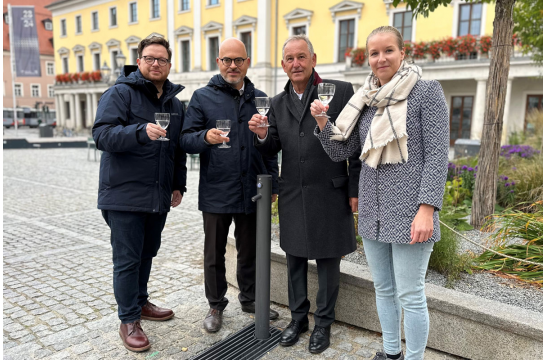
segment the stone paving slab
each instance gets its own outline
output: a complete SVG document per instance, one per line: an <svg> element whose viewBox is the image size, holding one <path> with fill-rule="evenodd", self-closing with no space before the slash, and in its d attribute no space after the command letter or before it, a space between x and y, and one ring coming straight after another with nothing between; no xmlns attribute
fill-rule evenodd
<svg viewBox="0 0 545 360"><path fill-rule="evenodd" d="M161 248L153 266L149 286L150 299L159 305L173 308L177 316L166 322L143 321L143 326L153 345L149 351L138 354L124 349L118 334L119 323L112 287L112 267L109 230L96 206L99 163L87 161L87 149L3 150L3 267L3 359L188 359L251 323L254 317L241 311L237 301L237 290L230 287L226 296L232 301L225 311L223 328L217 334L208 334L202 328L202 321L208 309L204 294L202 262L203 243L202 218L197 208L198 171L188 171L188 191L179 207L169 214L163 235ZM290 348L276 347L264 359L370 359L381 346L380 334L336 322L332 327L332 347L320 355L311 355L307 350L310 332L303 335L297 344ZM272 325L283 329L290 321L288 308L273 304L280 316ZM451 359L456 358L433 350L427 350L426 359Z"/></svg>

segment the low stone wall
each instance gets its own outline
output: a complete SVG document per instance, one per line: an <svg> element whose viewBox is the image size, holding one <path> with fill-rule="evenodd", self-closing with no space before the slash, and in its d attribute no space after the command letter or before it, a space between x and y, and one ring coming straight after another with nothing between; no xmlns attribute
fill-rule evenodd
<svg viewBox="0 0 545 360"><path fill-rule="evenodd" d="M426 291L430 316L430 331L428 347L470 359L543 359L543 325L542 314L433 285L427 283ZM366 267L346 261L341 261L341 280L340 291L336 307L336 320L381 333L380 325L376 310L374 289L370 273ZM273 242L271 252L271 301L285 305L288 305L287 284L287 273L285 253L281 250L278 244ZM229 238L226 255L227 277L229 283L236 287L236 251L234 239ZM309 299L312 305L311 311L315 311L315 296L318 287L317 274L315 262L311 261L309 265L308 287Z"/></svg>

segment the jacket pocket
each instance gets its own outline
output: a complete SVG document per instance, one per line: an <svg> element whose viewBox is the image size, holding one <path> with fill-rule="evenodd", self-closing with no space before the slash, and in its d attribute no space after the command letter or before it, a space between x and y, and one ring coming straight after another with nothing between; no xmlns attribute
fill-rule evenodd
<svg viewBox="0 0 545 360"><path fill-rule="evenodd" d="M333 183L333 187L336 188L340 188L346 186L347 186L349 178L348 176L342 175L343 176L338 176L331 179Z"/></svg>

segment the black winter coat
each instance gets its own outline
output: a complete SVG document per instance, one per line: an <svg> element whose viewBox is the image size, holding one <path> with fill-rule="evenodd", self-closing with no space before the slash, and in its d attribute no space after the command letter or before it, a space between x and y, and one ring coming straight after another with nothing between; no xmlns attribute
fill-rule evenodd
<svg viewBox="0 0 545 360"><path fill-rule="evenodd" d="M199 210L214 213L254 213L257 205L250 200L257 192L257 174L268 174L273 176L272 189L274 194L278 193L278 167L276 153L272 156L263 156L253 147L253 133L249 130L248 122L254 114L258 114L255 104L255 97L263 97L267 95L256 89L249 79L245 78L245 87L242 100L238 91L231 86L218 74L212 77L208 85L195 91L188 106L182 133L182 145L185 152L193 154L200 154ZM231 148L218 148L219 145L207 145L204 140L208 130L216 127L217 119L231 119L231 129L228 136L230 140L229 144Z"/></svg>
<svg viewBox="0 0 545 360"><path fill-rule="evenodd" d="M359 175L361 168L361 162L358 158L359 152L350 158L350 175L346 162L333 162L325 152L320 142L313 134L317 124L310 112L310 103L317 99L317 83L323 81L315 74L316 79L310 89L310 93L305 104L303 115L300 119L290 105L289 94L289 81L283 92L273 98L268 120L271 125L265 142L261 143L254 136L254 144L258 150L267 155L275 154L282 149L282 160L281 175L279 179L279 199L280 245L285 252L293 256L314 259L341 257L356 250L355 232L352 212L349 203L349 197L357 197ZM336 91L328 111L331 121L335 121L337 116L354 93L351 83L333 80L323 80L336 85Z"/></svg>
<svg viewBox="0 0 545 360"><path fill-rule="evenodd" d="M99 181L98 209L158 213L168 212L170 208L172 190L178 190L185 193L186 177L186 154L180 149L179 138L184 118L183 104L174 96L183 90L182 86L173 84L167 79L163 86L163 95L158 99L155 85L143 77L139 70L132 72L136 67L126 65L124 74L119 77L115 84L104 93L99 102L94 126L92 132L97 149L104 151L101 159ZM170 123L167 129L167 137L170 141L151 141L146 132L145 128L148 123L155 123L154 112L170 113Z"/></svg>

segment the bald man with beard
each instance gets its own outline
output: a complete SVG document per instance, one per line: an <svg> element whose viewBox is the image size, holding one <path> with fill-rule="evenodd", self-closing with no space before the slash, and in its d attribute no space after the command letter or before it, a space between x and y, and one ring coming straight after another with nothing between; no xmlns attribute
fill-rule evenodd
<svg viewBox="0 0 545 360"><path fill-rule="evenodd" d="M248 122L257 111L255 104L255 97L267 97L265 93L257 89L246 75L250 62L244 45L239 39L229 38L222 43L216 61L221 73L212 77L208 85L195 91L188 106L182 133L182 147L187 153L200 155L199 208L202 212L205 236L204 257L205 292L210 308L203 322L204 329L210 333L219 331L222 325L223 312L228 303L225 261L226 244L231 222L235 222L235 236L237 252L237 280L240 291L238 296L242 311L255 314L256 205L250 200L257 192L257 174L270 174L273 178L273 203L278 193L278 171L277 156L263 156L253 147L253 134L249 129ZM220 130L216 129L216 120L231 120L231 127L228 137L222 137ZM270 319L278 319L278 312L270 310ZM228 142L229 148L217 147L224 141Z"/></svg>

